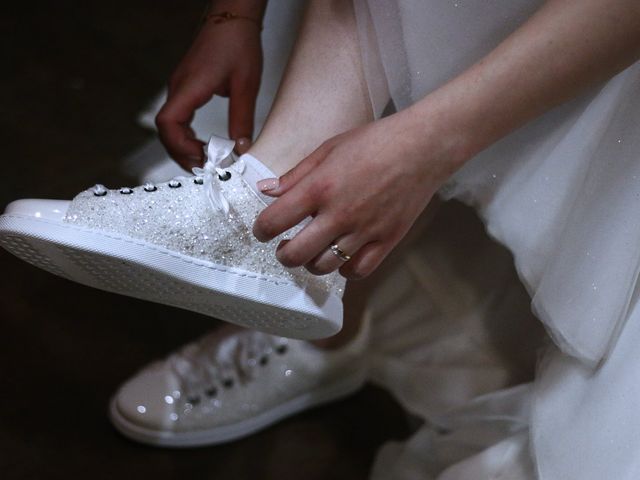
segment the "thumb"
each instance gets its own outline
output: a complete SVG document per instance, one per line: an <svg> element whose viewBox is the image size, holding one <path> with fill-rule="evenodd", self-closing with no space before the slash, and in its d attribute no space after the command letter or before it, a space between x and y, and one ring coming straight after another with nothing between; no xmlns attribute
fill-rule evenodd
<svg viewBox="0 0 640 480"><path fill-rule="evenodd" d="M248 148L253 134L255 107L256 99L258 91L258 86L255 87L246 83L234 82L231 86L229 97L229 134L230 138L238 142L238 146L244 149Z"/></svg>

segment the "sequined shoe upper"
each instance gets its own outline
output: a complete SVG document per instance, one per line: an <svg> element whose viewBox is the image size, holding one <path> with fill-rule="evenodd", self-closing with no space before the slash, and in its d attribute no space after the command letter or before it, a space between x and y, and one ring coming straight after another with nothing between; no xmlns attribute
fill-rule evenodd
<svg viewBox="0 0 640 480"><path fill-rule="evenodd" d="M133 188L110 190L100 184L77 195L67 211L64 221L73 224L145 241L188 256L278 279L292 281L301 286L314 286L342 297L344 280L337 272L320 278L301 268L287 269L275 259L275 248L287 233L267 243L259 243L252 234L252 226L255 219L265 206L258 193L244 180L243 173L245 166L242 160L233 162L231 156L233 142L212 136L207 149L207 161L204 168L193 169L194 176L182 176L161 184L147 184ZM295 233L293 228L288 235Z"/></svg>
<svg viewBox="0 0 640 480"><path fill-rule="evenodd" d="M229 326L184 347L164 360L149 365L121 387L114 400L116 408L128 421L152 430L179 432L209 429L237 423L283 404L299 395L315 391L331 384L358 375L356 387L364 381L366 367L364 354L368 341L369 323L365 321L363 328L355 340L339 350L327 351L321 350L304 341L293 340Z"/></svg>

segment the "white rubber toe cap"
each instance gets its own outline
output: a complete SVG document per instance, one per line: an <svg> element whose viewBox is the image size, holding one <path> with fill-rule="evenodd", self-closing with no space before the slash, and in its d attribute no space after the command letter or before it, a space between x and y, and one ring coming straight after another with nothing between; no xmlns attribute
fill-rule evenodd
<svg viewBox="0 0 640 480"><path fill-rule="evenodd" d="M12 202L6 208L4 213L7 214L21 215L58 221L62 221L71 202L66 200L31 199L25 199Z"/></svg>
<svg viewBox="0 0 640 480"><path fill-rule="evenodd" d="M177 379L163 363L158 363L145 369L128 382L123 385L116 395L115 400L115 405L119 413L129 421L141 427L156 430L172 430L171 426L174 422L172 415L175 411L175 402L179 386Z"/></svg>

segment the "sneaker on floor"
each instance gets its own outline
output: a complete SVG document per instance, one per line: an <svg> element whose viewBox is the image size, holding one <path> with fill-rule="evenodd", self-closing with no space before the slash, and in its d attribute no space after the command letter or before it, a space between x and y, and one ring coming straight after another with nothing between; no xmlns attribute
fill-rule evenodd
<svg viewBox="0 0 640 480"><path fill-rule="evenodd" d="M287 339L232 326L228 326L184 347L166 359L149 365L122 386L113 398L110 405L110 418L115 427L124 435L136 441L157 446L174 447L192 447L218 444L242 438L299 412L349 395L362 387L366 377L365 353L369 335L369 321L365 320L357 337L348 344L337 350L322 350L305 341Z"/></svg>
<svg viewBox="0 0 640 480"><path fill-rule="evenodd" d="M231 155L234 142L212 136L207 149L208 159L203 169L194 169L194 176L182 176L165 183L109 190L99 185L81 193L72 201L38 200L21 200L11 203L0 217L0 245L22 259L59 276L100 289L190 310L248 327L293 338L311 339L330 336L341 328L344 279L336 273L321 277L311 275L303 268L289 269L282 266L275 257L276 246L285 236L281 236L265 244L258 242L252 234L252 223L265 206L265 199L255 185L264 166L252 158L233 162Z"/></svg>

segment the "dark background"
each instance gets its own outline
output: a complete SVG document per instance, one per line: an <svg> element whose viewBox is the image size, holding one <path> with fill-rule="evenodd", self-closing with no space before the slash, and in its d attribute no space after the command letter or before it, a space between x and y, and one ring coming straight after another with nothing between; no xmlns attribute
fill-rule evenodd
<svg viewBox="0 0 640 480"><path fill-rule="evenodd" d="M212 328L216 321L190 313L97 291L54 277L0 251L0 477L4 479L113 478L171 479L178 478L237 479L366 479L376 450L385 440L404 437L410 432L405 415L387 393L370 386L350 399L297 416L253 437L224 446L183 451L161 450L135 444L117 435L106 418L107 401L118 385L143 365ZM153 135L137 126L136 117L160 89L192 38L205 4L200 1L102 1L13 2L0 6L0 57L2 64L0 99L1 162L0 167L0 209L13 199L28 197L67 198L98 182L114 187L138 183L121 171L122 158Z"/></svg>

